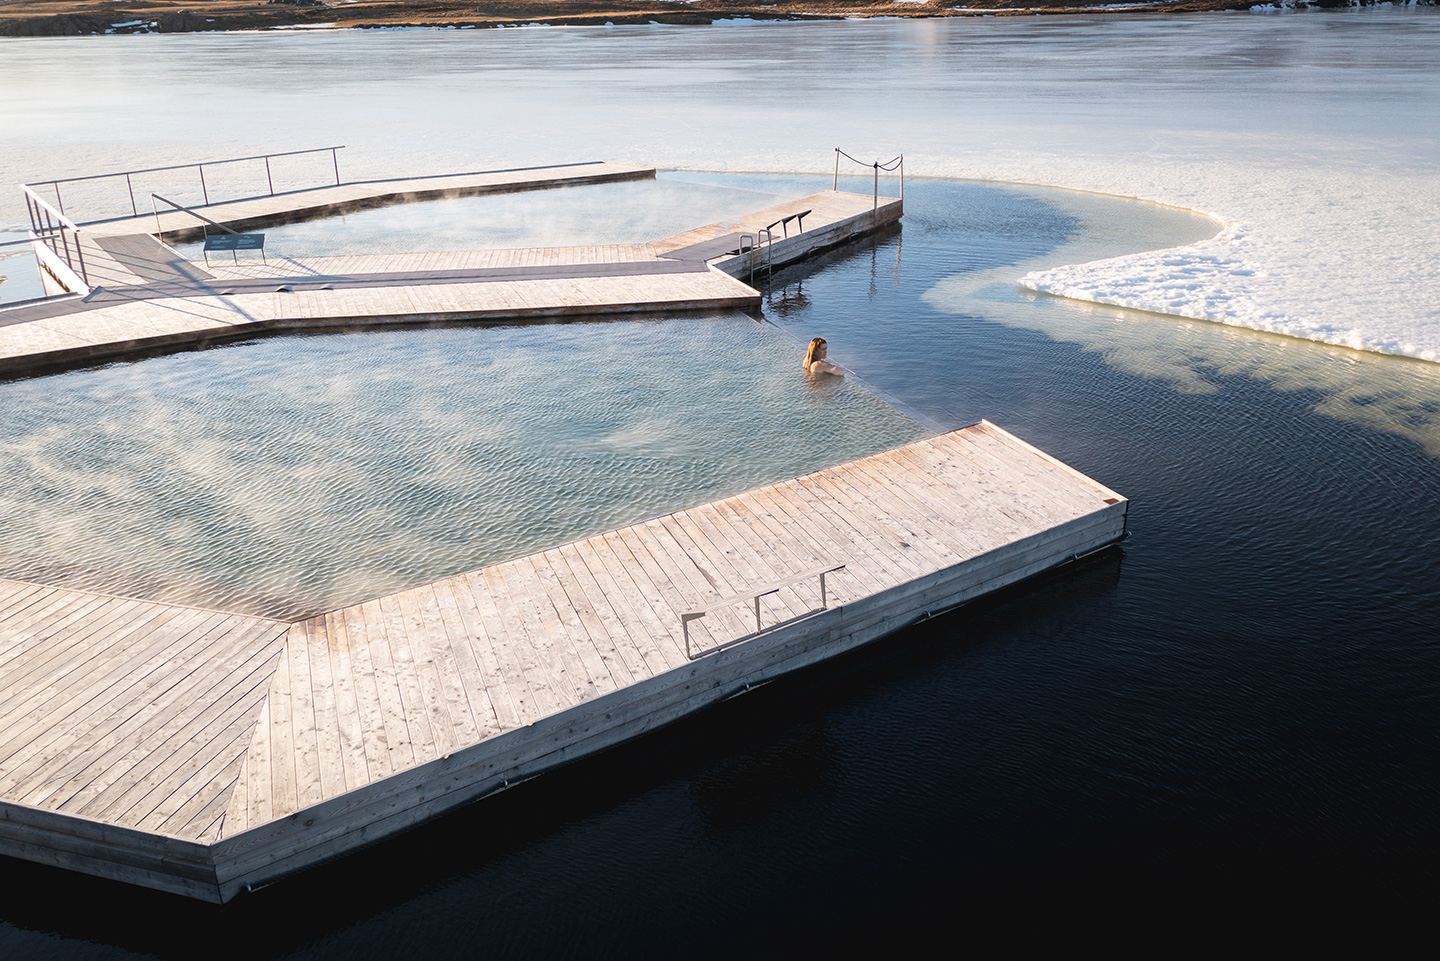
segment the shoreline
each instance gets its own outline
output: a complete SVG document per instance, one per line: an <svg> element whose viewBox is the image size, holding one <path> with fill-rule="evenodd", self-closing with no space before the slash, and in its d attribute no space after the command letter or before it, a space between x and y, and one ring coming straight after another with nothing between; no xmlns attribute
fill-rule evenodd
<svg viewBox="0 0 1440 961"><path fill-rule="evenodd" d="M344 0L330 5L319 0L205 0L203 8L192 9L182 0L143 0L134 4L112 0L5 0L0 5L0 37L20 37L327 29L464 29L545 26L710 25L714 23L756 21L787 22L856 19L918 19L1095 14L1111 15L1266 10L1342 9L1383 5L1371 0L1151 0L1125 4L1096 0L1032 0L1019 6L1011 0L931 0L927 2L873 2L869 0L779 0L771 4L734 0L527 0L481 7L455 0L426 0L420 3L402 3L391 0ZM1407 0L1406 6L1431 6L1435 0Z"/></svg>

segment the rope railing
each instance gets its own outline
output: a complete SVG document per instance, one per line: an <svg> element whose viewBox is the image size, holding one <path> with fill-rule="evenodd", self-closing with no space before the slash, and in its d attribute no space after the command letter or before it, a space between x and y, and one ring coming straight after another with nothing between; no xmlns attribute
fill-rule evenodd
<svg viewBox="0 0 1440 961"><path fill-rule="evenodd" d="M903 153L886 162L874 161L868 163L855 158L836 146L835 170L832 185L832 190L838 190L838 174L841 156L862 167L872 168L874 179L874 209L878 209L878 175L881 170L888 172L899 170L899 199L903 202L904 179L903 174Z"/></svg>

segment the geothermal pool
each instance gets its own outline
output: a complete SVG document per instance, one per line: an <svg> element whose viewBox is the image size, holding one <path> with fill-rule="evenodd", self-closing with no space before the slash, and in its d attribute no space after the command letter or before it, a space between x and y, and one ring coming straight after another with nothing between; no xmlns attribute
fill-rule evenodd
<svg viewBox="0 0 1440 961"><path fill-rule="evenodd" d="M1215 926L1238 905L1329 904L1432 897L1437 885L1440 697L1435 594L1440 536L1440 367L1196 321L1025 294L1014 283L1028 272L1199 241L1090 274L1097 288L1149 276L1198 282L1145 290L1224 310L1435 347L1433 268L1435 175L1435 11L1383 11L660 28L57 39L0 43L7 179L342 142L368 175L611 157L693 169L804 170L825 183L832 145L884 159L904 148L910 173L1058 184L1200 207L1238 230L1215 248L1213 221L1128 202L975 182L912 181L903 232L776 278L763 329L731 318L790 377L790 341L824 334L864 388L922 425L954 426L987 416L1132 498L1131 539L1116 554L998 601L901 634L846 662L779 684L591 762L514 789L402 840L214 912L20 864L8 864L0 949L14 957L185 957L223 930L247 957L455 957L482 943L498 954L556 955L603 943L626 955L801 949L810 952L990 923L1019 907L1029 923L1058 909L1195 912ZM296 352L311 341L299 338L224 349ZM752 92L766 84L788 97L757 111ZM44 379L6 385L48 404ZM150 370L210 362L177 353ZM765 194L785 184L717 181ZM861 394L842 402L894 419ZM1160 215L1152 230L1125 212Z"/></svg>

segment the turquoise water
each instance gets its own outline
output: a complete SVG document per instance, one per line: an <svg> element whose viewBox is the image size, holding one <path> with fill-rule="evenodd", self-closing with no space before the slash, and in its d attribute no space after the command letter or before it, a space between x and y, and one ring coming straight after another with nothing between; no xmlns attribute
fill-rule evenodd
<svg viewBox="0 0 1440 961"><path fill-rule="evenodd" d="M0 443L0 574L271 616L295 616L355 602L905 443L936 424L901 412L858 379L811 381L800 372L799 295L782 274L771 292L764 324L740 315L524 326L397 329L275 338L0 384L0 405L13 412ZM624 242L658 237L829 186L812 177L668 173L653 181L599 185L382 208L268 230L270 251L307 256L412 250ZM1012 261L1082 240L1098 255L1188 242L1214 230L1206 218L1131 201L995 185L918 183L915 196L960 199L919 205L908 229L926 231L936 222L974 221L975 255ZM885 375L864 339L851 335L831 348L840 362ZM927 276L976 276L962 243L947 264L924 264ZM879 304L872 270L868 297L881 324L905 323ZM1029 303L1003 278L990 286L1011 306ZM899 271L902 237L883 247ZM914 359L916 376L933 376L925 358Z"/></svg>
<svg viewBox="0 0 1440 961"><path fill-rule="evenodd" d="M272 256L315 256L517 248L535 246L627 244L655 240L772 205L778 201L828 188L830 182L817 178L759 180L715 177L699 183L685 175L661 172L654 180L589 185L376 208L327 219L266 228L266 251ZM199 261L204 256L202 243L176 245L185 257ZM774 192L783 185L789 192Z"/></svg>
<svg viewBox="0 0 1440 961"><path fill-rule="evenodd" d="M7 423L0 445L0 574L278 617L325 610L568 541L910 441L924 431L852 380L810 381L789 343L743 315L495 328L410 329L276 338L0 384Z"/></svg>

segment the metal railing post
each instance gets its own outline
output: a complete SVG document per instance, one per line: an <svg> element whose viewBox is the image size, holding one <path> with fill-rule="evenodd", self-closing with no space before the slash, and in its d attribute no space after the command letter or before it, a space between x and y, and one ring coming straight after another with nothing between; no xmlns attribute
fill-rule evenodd
<svg viewBox="0 0 1440 961"><path fill-rule="evenodd" d="M89 286L88 272L83 257L83 247L81 243L79 232L77 230L75 234L77 257L79 264L81 277L86 286Z"/></svg>
<svg viewBox="0 0 1440 961"><path fill-rule="evenodd" d="M838 169L841 150L837 147L835 150L835 164L834 175L832 181L832 190L838 190Z"/></svg>
<svg viewBox="0 0 1440 961"><path fill-rule="evenodd" d="M163 244L163 232L158 215L158 207L155 202L155 196L152 192L152 210L154 214L157 230L157 238Z"/></svg>
<svg viewBox="0 0 1440 961"><path fill-rule="evenodd" d="M273 197L276 193L273 180L273 166L270 162L272 158L324 152L328 149L332 154L332 166L337 186L341 183L338 165L338 149L344 149L344 144L328 147L231 158L201 163L190 163L117 171L107 173L29 183L21 185L32 192L49 186L55 195L54 208L70 223L78 227L65 211L61 184L84 181L103 181L124 178L131 201L132 215L138 217L138 200L134 194L133 175L196 168L201 183L204 205L209 206L208 183L204 175L204 166L262 160L266 163L268 192ZM52 204L35 194L33 200L48 207ZM119 218L100 217L96 222Z"/></svg>
<svg viewBox="0 0 1440 961"><path fill-rule="evenodd" d="M903 204L904 191L903 153L901 154L899 160L899 198Z"/></svg>
<svg viewBox="0 0 1440 961"><path fill-rule="evenodd" d="M874 197L872 210L878 210L878 175L879 165L877 160L874 164Z"/></svg>

